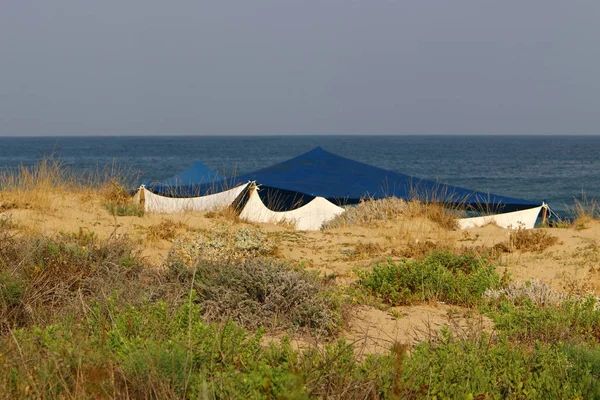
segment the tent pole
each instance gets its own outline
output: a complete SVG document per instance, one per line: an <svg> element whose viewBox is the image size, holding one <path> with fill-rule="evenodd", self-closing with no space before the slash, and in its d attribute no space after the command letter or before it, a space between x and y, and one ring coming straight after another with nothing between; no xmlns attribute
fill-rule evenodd
<svg viewBox="0 0 600 400"><path fill-rule="evenodd" d="M545 202L544 201L542 208L542 225L545 226L547 221L548 208Z"/></svg>
<svg viewBox="0 0 600 400"><path fill-rule="evenodd" d="M141 208L145 211L145 187L143 184L140 189L140 204Z"/></svg>

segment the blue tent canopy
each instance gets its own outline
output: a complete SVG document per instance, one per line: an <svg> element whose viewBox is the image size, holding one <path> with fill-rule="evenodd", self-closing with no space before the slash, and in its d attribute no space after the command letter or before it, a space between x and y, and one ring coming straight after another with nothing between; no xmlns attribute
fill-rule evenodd
<svg viewBox="0 0 600 400"><path fill-rule="evenodd" d="M513 211L541 205L541 203L470 190L413 177L342 157L318 147L306 153L291 159L260 170L237 177L238 182L255 181L264 187L302 193L311 196L321 196L339 204L352 204L366 198L379 199L393 196L405 199L414 199L452 204L460 204L477 209L483 208L498 211Z"/></svg>

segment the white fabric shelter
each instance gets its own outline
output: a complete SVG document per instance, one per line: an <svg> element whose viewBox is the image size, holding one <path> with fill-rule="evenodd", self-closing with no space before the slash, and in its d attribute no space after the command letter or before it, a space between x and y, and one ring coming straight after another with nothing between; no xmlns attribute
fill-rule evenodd
<svg viewBox="0 0 600 400"><path fill-rule="evenodd" d="M534 208L507 213L460 219L457 220L460 228L465 229L480 227L489 224L495 224L501 227L509 229L533 229L538 216L541 210L545 205Z"/></svg>
<svg viewBox="0 0 600 400"><path fill-rule="evenodd" d="M316 197L306 204L294 210L281 212L273 211L265 206L257 192L258 188L256 186L249 188L249 197L239 217L252 222L267 223L272 223L285 222L293 224L297 230L319 230L324 223L332 219L336 216L344 212L344 209L335 205L322 197Z"/></svg>
<svg viewBox="0 0 600 400"><path fill-rule="evenodd" d="M175 198L163 196L155 194L148 190L142 185L134 197L134 201L143 205L145 212L158 213L175 213L189 211L211 211L230 206L249 184L245 183L234 188L217 193L198 197L180 198Z"/></svg>

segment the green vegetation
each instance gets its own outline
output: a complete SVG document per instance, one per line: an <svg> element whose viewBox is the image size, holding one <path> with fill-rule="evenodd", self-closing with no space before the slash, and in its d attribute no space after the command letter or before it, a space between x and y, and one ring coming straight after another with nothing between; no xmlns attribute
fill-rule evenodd
<svg viewBox="0 0 600 400"><path fill-rule="evenodd" d="M499 399L549 399L600 398L598 350L581 350L577 347L567 347L560 343L554 345L537 343L530 345L512 342L503 336L496 338L486 335L476 340L454 339L447 330L442 332L438 343L423 342L416 347L405 368L407 379L402 398Z"/></svg>
<svg viewBox="0 0 600 400"><path fill-rule="evenodd" d="M398 263L390 262L374 266L371 270L357 271L359 278L357 285L366 292L376 296L387 304L394 305L404 305L427 301L440 301L462 306L474 306L480 303L484 291L498 287L500 279L493 266L484 259L476 257L470 254L458 255L448 252L434 252L422 261L416 261L404 260Z"/></svg>
<svg viewBox="0 0 600 400"><path fill-rule="evenodd" d="M505 282L487 260L473 255L433 252L421 261L390 262L362 271L353 290L391 305L441 301L482 311L496 322L493 332L472 325L466 334L445 328L413 348L396 343L384 354L370 355L339 337L347 305L342 294L317 274L276 259L277 249L263 232L255 228L219 227L189 243L177 242L162 268L150 268L127 236L100 239L96 234L83 230L51 236L14 234L11 222L0 225L0 398L149 398L172 399L237 398L313 398L410 399L431 398L494 399L600 398L600 309L595 298L575 298L556 292L536 280L522 286ZM283 331L302 334L311 345L302 350L293 346L290 337L278 335Z"/></svg>
<svg viewBox="0 0 600 400"><path fill-rule="evenodd" d="M566 300L557 305L541 306L534 303L529 299L513 302L502 300L494 304L488 313L494 319L497 329L505 333L509 338L520 341L553 343L561 341L566 341L577 343L584 341L591 342L600 342L600 310L597 306L596 298L590 297L582 300Z"/></svg>

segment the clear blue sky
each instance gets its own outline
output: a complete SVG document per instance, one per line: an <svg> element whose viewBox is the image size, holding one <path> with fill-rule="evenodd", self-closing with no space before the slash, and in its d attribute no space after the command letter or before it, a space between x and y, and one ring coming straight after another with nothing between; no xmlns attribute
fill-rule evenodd
<svg viewBox="0 0 600 400"><path fill-rule="evenodd" d="M238 0L143 1L113 0L3 1L0 14L0 135L92 135L397 134L600 134L600 0L559 0L413 0Z"/></svg>

